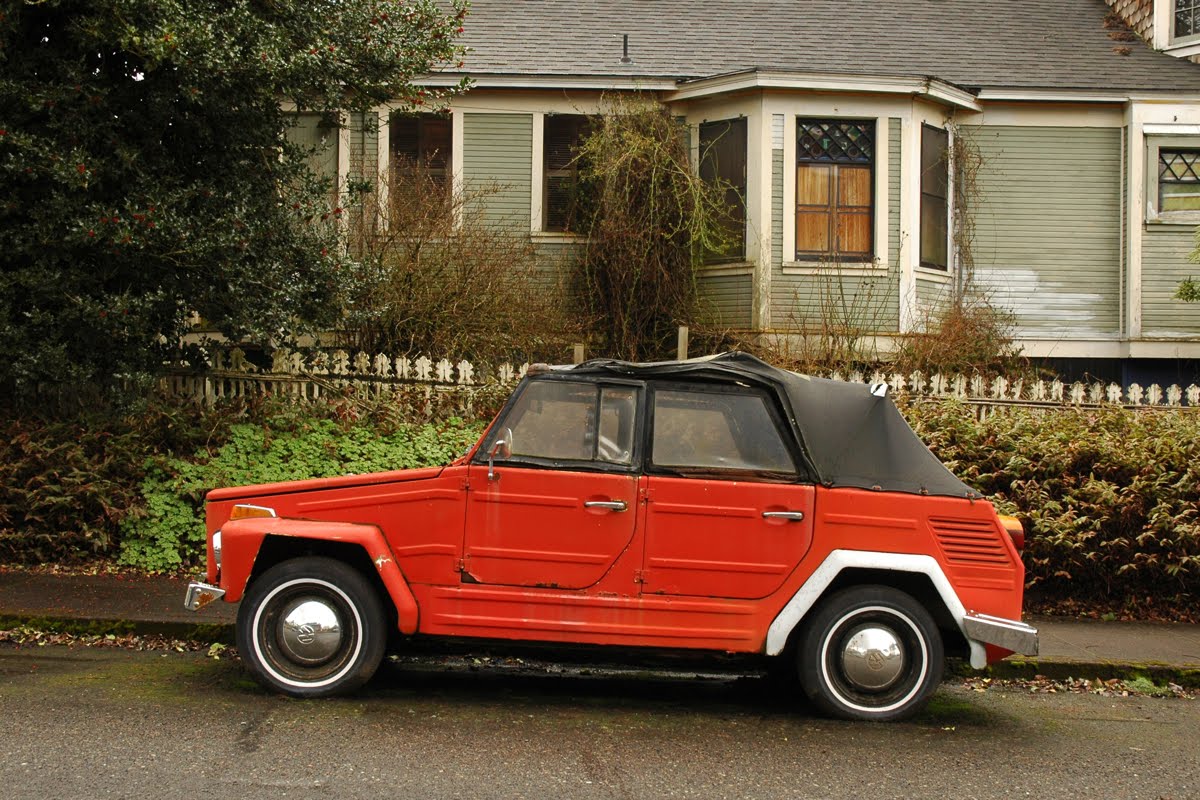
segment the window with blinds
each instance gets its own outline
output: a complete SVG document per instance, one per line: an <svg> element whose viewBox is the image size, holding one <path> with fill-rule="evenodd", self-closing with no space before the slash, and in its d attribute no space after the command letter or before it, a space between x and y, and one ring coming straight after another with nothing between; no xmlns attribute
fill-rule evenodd
<svg viewBox="0 0 1200 800"><path fill-rule="evenodd" d="M449 190L452 156L452 129L450 116L442 114L397 114L392 117L389 130L391 172L394 180L402 182L419 176Z"/></svg>
<svg viewBox="0 0 1200 800"><path fill-rule="evenodd" d="M543 136L543 230L550 232L570 232L578 230L581 224L581 214L585 206L585 199L580 179L579 145L588 133L590 122L588 116L571 114L547 114L544 119Z"/></svg>

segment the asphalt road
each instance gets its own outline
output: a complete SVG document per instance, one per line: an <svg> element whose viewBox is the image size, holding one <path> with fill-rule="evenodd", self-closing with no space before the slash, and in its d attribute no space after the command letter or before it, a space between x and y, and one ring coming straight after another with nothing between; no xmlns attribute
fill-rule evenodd
<svg viewBox="0 0 1200 800"><path fill-rule="evenodd" d="M1200 798L1200 701L989 690L981 694L951 682L941 689L925 715L908 724L870 725L823 720L760 678L724 679L653 675L475 668L470 659L437 668L411 663L392 664L357 697L308 703L266 694L246 681L236 661L197 654L75 648L0 646L0 798L32 798L465 798L812 798L871 797L988 798L1003 797Z"/></svg>

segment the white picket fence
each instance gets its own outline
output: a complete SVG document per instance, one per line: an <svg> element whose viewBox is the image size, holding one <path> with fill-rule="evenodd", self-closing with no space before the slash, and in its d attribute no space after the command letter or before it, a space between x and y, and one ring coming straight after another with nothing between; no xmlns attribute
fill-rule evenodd
<svg viewBox="0 0 1200 800"><path fill-rule="evenodd" d="M210 405L221 399L273 393L314 400L349 387L377 395L392 393L403 387L424 387L429 393L436 390L465 393L468 407L471 393L481 388L512 386L524 376L530 364L478 364L465 360L435 359L424 355L415 358L341 350L297 352L279 349L272 355L270 368L261 368L250 361L242 348L212 351L209 369L201 373L180 371L164 379L165 388L177 395L192 398ZM831 373L825 377L872 384L887 383L895 393L927 397L954 397L985 409L1011 405L1045 407L1119 405L1138 408L1200 408L1200 386L1149 386L1051 381L1016 378L910 373L870 372Z"/></svg>

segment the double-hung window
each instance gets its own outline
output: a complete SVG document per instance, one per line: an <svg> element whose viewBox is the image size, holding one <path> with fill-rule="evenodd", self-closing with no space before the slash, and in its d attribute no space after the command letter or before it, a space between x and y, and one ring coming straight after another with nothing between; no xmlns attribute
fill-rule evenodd
<svg viewBox="0 0 1200 800"><path fill-rule="evenodd" d="M948 209L949 177L948 162L949 136L946 130L923 124L922 129L921 152L920 266L944 271L948 269Z"/></svg>
<svg viewBox="0 0 1200 800"><path fill-rule="evenodd" d="M699 175L705 182L722 185L724 195L723 210L720 222L724 235L724 245L719 252L708 253L706 261L714 262L742 260L745 255L747 148L747 122L745 118L702 123L699 127L700 143Z"/></svg>
<svg viewBox="0 0 1200 800"><path fill-rule="evenodd" d="M873 256L875 141L875 121L869 120L822 119L799 118L797 132L796 223L796 260L869 262Z"/></svg>
<svg viewBox="0 0 1200 800"><path fill-rule="evenodd" d="M1174 0L1174 8L1172 30L1172 39L1180 39L1200 35L1200 0Z"/></svg>
<svg viewBox="0 0 1200 800"><path fill-rule="evenodd" d="M584 190L580 182L579 146L589 131L590 120L587 116L575 114L546 114L543 128L543 230L549 232L575 232L581 227L581 216L585 209Z"/></svg>
<svg viewBox="0 0 1200 800"><path fill-rule="evenodd" d="M392 181L400 185L408 185L415 179L420 178L449 191L452 156L452 128L450 115L425 113L421 114L396 114L391 118L389 136Z"/></svg>

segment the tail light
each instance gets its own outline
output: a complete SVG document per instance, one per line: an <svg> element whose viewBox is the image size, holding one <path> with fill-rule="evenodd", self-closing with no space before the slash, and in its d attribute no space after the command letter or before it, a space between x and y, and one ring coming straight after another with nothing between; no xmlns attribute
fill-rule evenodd
<svg viewBox="0 0 1200 800"><path fill-rule="evenodd" d="M999 519L1002 525L1011 538L1018 553L1023 551L1025 544L1025 531L1022 523L1018 518L1010 516L999 515Z"/></svg>

